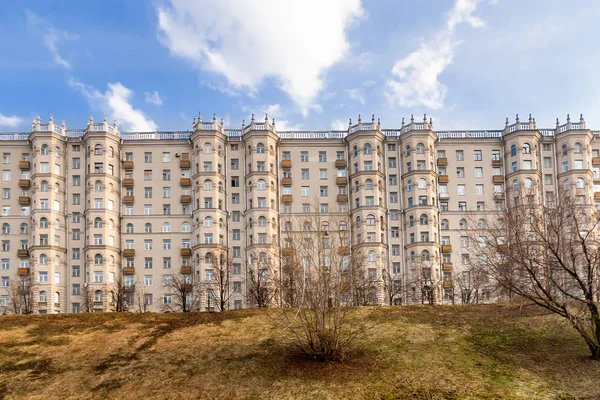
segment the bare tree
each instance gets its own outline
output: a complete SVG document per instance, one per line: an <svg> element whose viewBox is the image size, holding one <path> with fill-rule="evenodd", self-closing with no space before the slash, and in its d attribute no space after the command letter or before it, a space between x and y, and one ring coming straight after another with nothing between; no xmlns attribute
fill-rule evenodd
<svg viewBox="0 0 600 400"><path fill-rule="evenodd" d="M350 233L347 229L348 223L345 216L322 215L316 212L298 216L289 216L284 222L284 232L282 254L282 277L280 285L283 310L275 315L283 317L277 323L294 339L298 348L306 354L320 360L334 360L342 358L349 345L367 329L368 317L355 318L351 311L357 295L356 284L363 282L364 272L360 247L356 249L354 257L350 251Z"/></svg>
<svg viewBox="0 0 600 400"><path fill-rule="evenodd" d="M250 307L265 308L275 305L278 295L278 276L277 272L279 268L277 255L273 254L275 251L262 251L256 261L251 262L247 272L247 301Z"/></svg>
<svg viewBox="0 0 600 400"><path fill-rule="evenodd" d="M114 312L127 312L134 304L135 282L130 283L123 279L121 274L108 289L110 302L109 309Z"/></svg>
<svg viewBox="0 0 600 400"><path fill-rule="evenodd" d="M191 275L178 273L171 276L163 282L164 289L169 292L163 300L162 308L164 312L191 312L200 311L202 302L202 285Z"/></svg>
<svg viewBox="0 0 600 400"><path fill-rule="evenodd" d="M390 266L384 264L384 268L382 268L382 273L383 287L386 298L387 304L391 306L394 305L398 305L402 304L402 296L404 292L404 274L398 272L394 272L393 267L390 270Z"/></svg>
<svg viewBox="0 0 600 400"><path fill-rule="evenodd" d="M476 262L457 272L452 276L453 290L453 302L457 300L461 304L478 304L487 300L492 297L494 290L492 283L486 270L480 264Z"/></svg>
<svg viewBox="0 0 600 400"><path fill-rule="evenodd" d="M204 285L207 293L211 293L207 299L213 302L208 308L214 308L218 311L224 311L229 309L229 301L233 293L231 280L233 268L233 260L229 255L228 251L223 250L213 255L212 261L213 279L206 281Z"/></svg>
<svg viewBox="0 0 600 400"><path fill-rule="evenodd" d="M600 360L600 313L598 308L600 251L597 233L600 219L596 207L592 205L587 193L580 189L561 190L556 199L548 199L543 205L535 192L523 190L510 200L506 209L497 211L484 218L471 218L467 232L472 253L478 254L477 261L507 292L531 301L567 319L584 339L594 359Z"/></svg>
<svg viewBox="0 0 600 400"><path fill-rule="evenodd" d="M5 307L5 312L9 311L14 314L33 314L34 294L34 285L31 273L24 275L17 275L17 277L10 282L8 290L9 296L9 305Z"/></svg>
<svg viewBox="0 0 600 400"><path fill-rule="evenodd" d="M148 311L148 306L146 298L148 294L145 286L140 284L135 284L135 300L134 307L135 311L140 313L144 313Z"/></svg>
<svg viewBox="0 0 600 400"><path fill-rule="evenodd" d="M417 303L433 305L440 301L439 289L442 283L438 273L438 260L425 258L425 256L419 256L418 260L412 263L410 273L410 280L407 286L411 288L411 300L413 303Z"/></svg>

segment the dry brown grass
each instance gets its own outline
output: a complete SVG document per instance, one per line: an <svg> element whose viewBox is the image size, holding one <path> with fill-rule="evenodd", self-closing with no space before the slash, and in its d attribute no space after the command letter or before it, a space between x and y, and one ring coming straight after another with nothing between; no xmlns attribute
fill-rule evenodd
<svg viewBox="0 0 600 400"><path fill-rule="evenodd" d="M207 398L311 398L512 399L547 399L600 398L600 363L589 359L587 347L574 331L562 321L532 306L494 305L490 306L384 307L376 309L359 309L355 311L378 321L376 327L368 332L344 362L327 364L307 360L294 352L290 342L268 322L278 310L252 310L214 314L96 314L0 317L0 398L79 399L115 398L126 399L149 398L172 399Z"/></svg>

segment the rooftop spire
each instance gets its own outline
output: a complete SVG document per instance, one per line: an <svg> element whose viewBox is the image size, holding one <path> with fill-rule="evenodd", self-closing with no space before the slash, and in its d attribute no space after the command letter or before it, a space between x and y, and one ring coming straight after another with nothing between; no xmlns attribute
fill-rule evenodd
<svg viewBox="0 0 600 400"><path fill-rule="evenodd" d="M521 122L519 120L519 116L520 115L516 114L516 123L517 123Z"/></svg>
<svg viewBox="0 0 600 400"><path fill-rule="evenodd" d="M509 120L508 117L506 117L505 122L505 126L506 128L509 124Z"/></svg>
<svg viewBox="0 0 600 400"><path fill-rule="evenodd" d="M570 114L567 114L567 123L570 123Z"/></svg>
<svg viewBox="0 0 600 400"><path fill-rule="evenodd" d="M216 119L216 115L217 114L213 113L213 122L216 122L217 118Z"/></svg>
<svg viewBox="0 0 600 400"><path fill-rule="evenodd" d="M51 113L49 117L49 122L52 123L53 123L53 116Z"/></svg>
<svg viewBox="0 0 600 400"><path fill-rule="evenodd" d="M556 127L560 126L559 125L559 120L560 119L556 118Z"/></svg>
<svg viewBox="0 0 600 400"><path fill-rule="evenodd" d="M268 122L268 116L266 112L265 115L265 122Z"/></svg>
<svg viewBox="0 0 600 400"><path fill-rule="evenodd" d="M202 119L201 114L202 113L198 112L198 123L202 122Z"/></svg>
<svg viewBox="0 0 600 400"><path fill-rule="evenodd" d="M426 114L425 112L423 119L423 123L427 123L427 119Z"/></svg>
<svg viewBox="0 0 600 400"><path fill-rule="evenodd" d="M254 120L254 114L252 114L251 121L253 124Z"/></svg>
<svg viewBox="0 0 600 400"><path fill-rule="evenodd" d="M360 124L362 122L360 113L358 116L358 123Z"/></svg>

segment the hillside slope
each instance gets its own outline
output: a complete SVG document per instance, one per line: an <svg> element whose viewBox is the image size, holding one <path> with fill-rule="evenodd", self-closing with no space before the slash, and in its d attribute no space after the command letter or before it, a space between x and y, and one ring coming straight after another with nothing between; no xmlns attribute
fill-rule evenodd
<svg viewBox="0 0 600 400"><path fill-rule="evenodd" d="M428 306L361 309L355 311L378 322L343 363L323 364L302 358L290 350L289 344L269 322L279 310L252 310L210 314L95 314L0 317L0 398L79 399L114 398L126 399L147 398L177 399L204 398L502 398L510 399L561 398L600 398L600 363L590 360L585 344L570 327L559 319L531 306Z"/></svg>

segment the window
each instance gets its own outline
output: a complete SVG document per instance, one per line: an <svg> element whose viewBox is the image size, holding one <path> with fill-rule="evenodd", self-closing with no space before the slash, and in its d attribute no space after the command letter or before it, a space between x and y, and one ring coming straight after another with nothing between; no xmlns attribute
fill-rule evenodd
<svg viewBox="0 0 600 400"><path fill-rule="evenodd" d="M516 156L516 146L517 145L513 144L511 146L511 156Z"/></svg>
<svg viewBox="0 0 600 400"><path fill-rule="evenodd" d="M522 147L522 153L525 154L531 154L531 148L530 144L526 143L524 143Z"/></svg>
<svg viewBox="0 0 600 400"><path fill-rule="evenodd" d="M480 150L474 150L474 161L482 161L482 151Z"/></svg>
<svg viewBox="0 0 600 400"><path fill-rule="evenodd" d="M308 151L301 151L301 155L300 160L302 162L309 162L309 156Z"/></svg>
<svg viewBox="0 0 600 400"><path fill-rule="evenodd" d="M483 168L481 167L476 167L475 170L475 178L482 178L483 176Z"/></svg>
<svg viewBox="0 0 600 400"><path fill-rule="evenodd" d="M319 151L319 162L327 162L327 155L326 151Z"/></svg>
<svg viewBox="0 0 600 400"><path fill-rule="evenodd" d="M456 161L464 161L464 151L462 150L456 150Z"/></svg>
<svg viewBox="0 0 600 400"><path fill-rule="evenodd" d="M574 146L574 152L577 153L582 153L583 148L581 143L577 142L576 142Z"/></svg>
<svg viewBox="0 0 600 400"><path fill-rule="evenodd" d="M568 152L568 148L566 144L562 144L561 149L562 151L562 155L565 156L566 156Z"/></svg>
<svg viewBox="0 0 600 400"><path fill-rule="evenodd" d="M483 196L484 194L484 185L480 184L477 184L475 187L476 190L475 191L476 196Z"/></svg>
<svg viewBox="0 0 600 400"><path fill-rule="evenodd" d="M466 194L466 190L465 185L457 185L457 194L460 196L465 196Z"/></svg>
<svg viewBox="0 0 600 400"><path fill-rule="evenodd" d="M562 161L562 172L568 172L569 168L568 165L568 161L564 161L563 163Z"/></svg>
<svg viewBox="0 0 600 400"><path fill-rule="evenodd" d="M528 170L532 169L532 161L530 160L524 160L523 163L523 169Z"/></svg>
<svg viewBox="0 0 600 400"><path fill-rule="evenodd" d="M309 197L310 195L310 188L307 186L303 186L301 189L301 195L304 197Z"/></svg>
<svg viewBox="0 0 600 400"><path fill-rule="evenodd" d="M464 178L465 176L464 172L464 168L463 167L459 167L459 169L458 167L456 171L457 173L457 178Z"/></svg>

